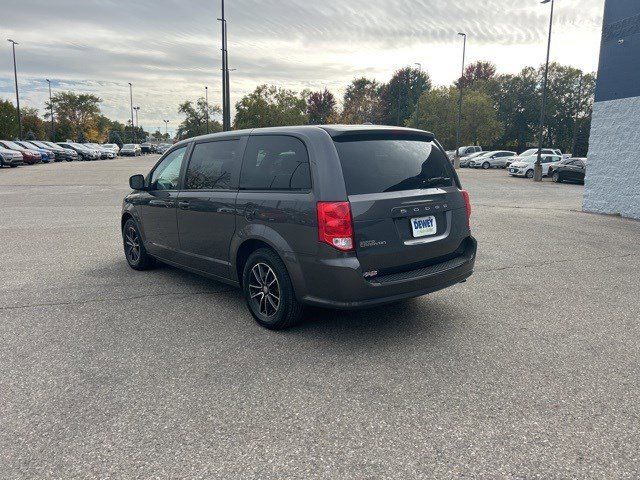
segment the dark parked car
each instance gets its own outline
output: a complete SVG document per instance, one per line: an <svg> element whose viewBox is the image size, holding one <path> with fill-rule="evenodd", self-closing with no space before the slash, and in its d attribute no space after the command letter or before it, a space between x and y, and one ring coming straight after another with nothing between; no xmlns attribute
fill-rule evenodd
<svg viewBox="0 0 640 480"><path fill-rule="evenodd" d="M64 148L74 150L78 155L78 159L86 161L95 160L100 158L100 154L88 148L83 145L73 142L58 142L58 145Z"/></svg>
<svg viewBox="0 0 640 480"><path fill-rule="evenodd" d="M141 153L146 154L154 153L153 152L153 148L152 144L148 143L144 143L140 145L141 149Z"/></svg>
<svg viewBox="0 0 640 480"><path fill-rule="evenodd" d="M303 304L346 309L378 305L425 294L462 282L473 273L477 241L470 235L470 201L443 149L431 133L413 129L372 126L303 126L227 132L181 141L165 153L147 176L135 175L130 178L131 193L124 198L121 222L126 259L131 267L140 271L153 266L155 259L241 287L252 315L263 326L274 329L287 327L301 316Z"/></svg>
<svg viewBox="0 0 640 480"><path fill-rule="evenodd" d="M560 183L564 181L584 183L586 168L586 159L582 158L573 158L567 160L566 163L559 163L553 170L551 175L553 182Z"/></svg>

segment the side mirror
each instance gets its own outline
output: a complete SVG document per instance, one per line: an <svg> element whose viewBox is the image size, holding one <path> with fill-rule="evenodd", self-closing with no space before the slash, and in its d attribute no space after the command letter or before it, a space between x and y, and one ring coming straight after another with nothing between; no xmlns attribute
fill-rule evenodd
<svg viewBox="0 0 640 480"><path fill-rule="evenodd" d="M130 177L129 182L130 187L134 190L146 190L145 180L144 176L140 174L137 174Z"/></svg>

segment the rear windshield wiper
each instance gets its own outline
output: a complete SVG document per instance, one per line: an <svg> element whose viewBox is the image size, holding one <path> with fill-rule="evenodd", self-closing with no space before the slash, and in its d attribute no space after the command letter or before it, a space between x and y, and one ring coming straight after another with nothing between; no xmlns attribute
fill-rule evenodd
<svg viewBox="0 0 640 480"><path fill-rule="evenodd" d="M433 177L428 179L424 179L421 183L422 186L429 185L438 185L442 184L446 185L450 183L451 181L451 177Z"/></svg>

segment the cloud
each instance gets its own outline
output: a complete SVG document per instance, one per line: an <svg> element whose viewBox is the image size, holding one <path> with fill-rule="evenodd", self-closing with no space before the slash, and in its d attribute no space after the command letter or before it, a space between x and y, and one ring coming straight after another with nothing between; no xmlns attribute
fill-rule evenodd
<svg viewBox="0 0 640 480"><path fill-rule="evenodd" d="M339 94L354 76L367 75L384 81L397 68L420 61L438 84L452 82L459 69L459 30L468 33L469 59L492 59L501 71L516 71L526 64L539 64L543 59L549 9L535 0L322 0L227 0L230 55L233 101L263 82L296 89L329 87ZM67 0L21 0L6 7L1 5L0 29L21 44L17 48L21 94L24 104L42 109L48 91L44 78L54 79L53 88L67 88L95 93L103 99L103 112L122 121L129 115L128 81L134 84L135 102L141 105L140 120L155 129L166 117L178 124L177 103L203 95L204 85L208 85L212 102L220 97L219 9L209 0L99 0L88 1ZM553 58L591 70L597 65L597 48L604 0L565 0L557 3ZM0 62L0 97L13 98L12 67L9 47Z"/></svg>

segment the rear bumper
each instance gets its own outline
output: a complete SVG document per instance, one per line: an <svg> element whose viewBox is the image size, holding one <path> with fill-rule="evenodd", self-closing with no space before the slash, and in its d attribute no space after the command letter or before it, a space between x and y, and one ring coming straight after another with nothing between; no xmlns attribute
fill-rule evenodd
<svg viewBox="0 0 640 480"><path fill-rule="evenodd" d="M402 299L419 296L434 292L464 281L473 273L478 242L470 236L464 240L465 246L463 253L459 256L441 263L416 270L366 279L357 258L353 256L326 260L309 257L299 258L299 264L289 268L296 292L301 302L308 305L342 309L359 309L394 302Z"/></svg>

